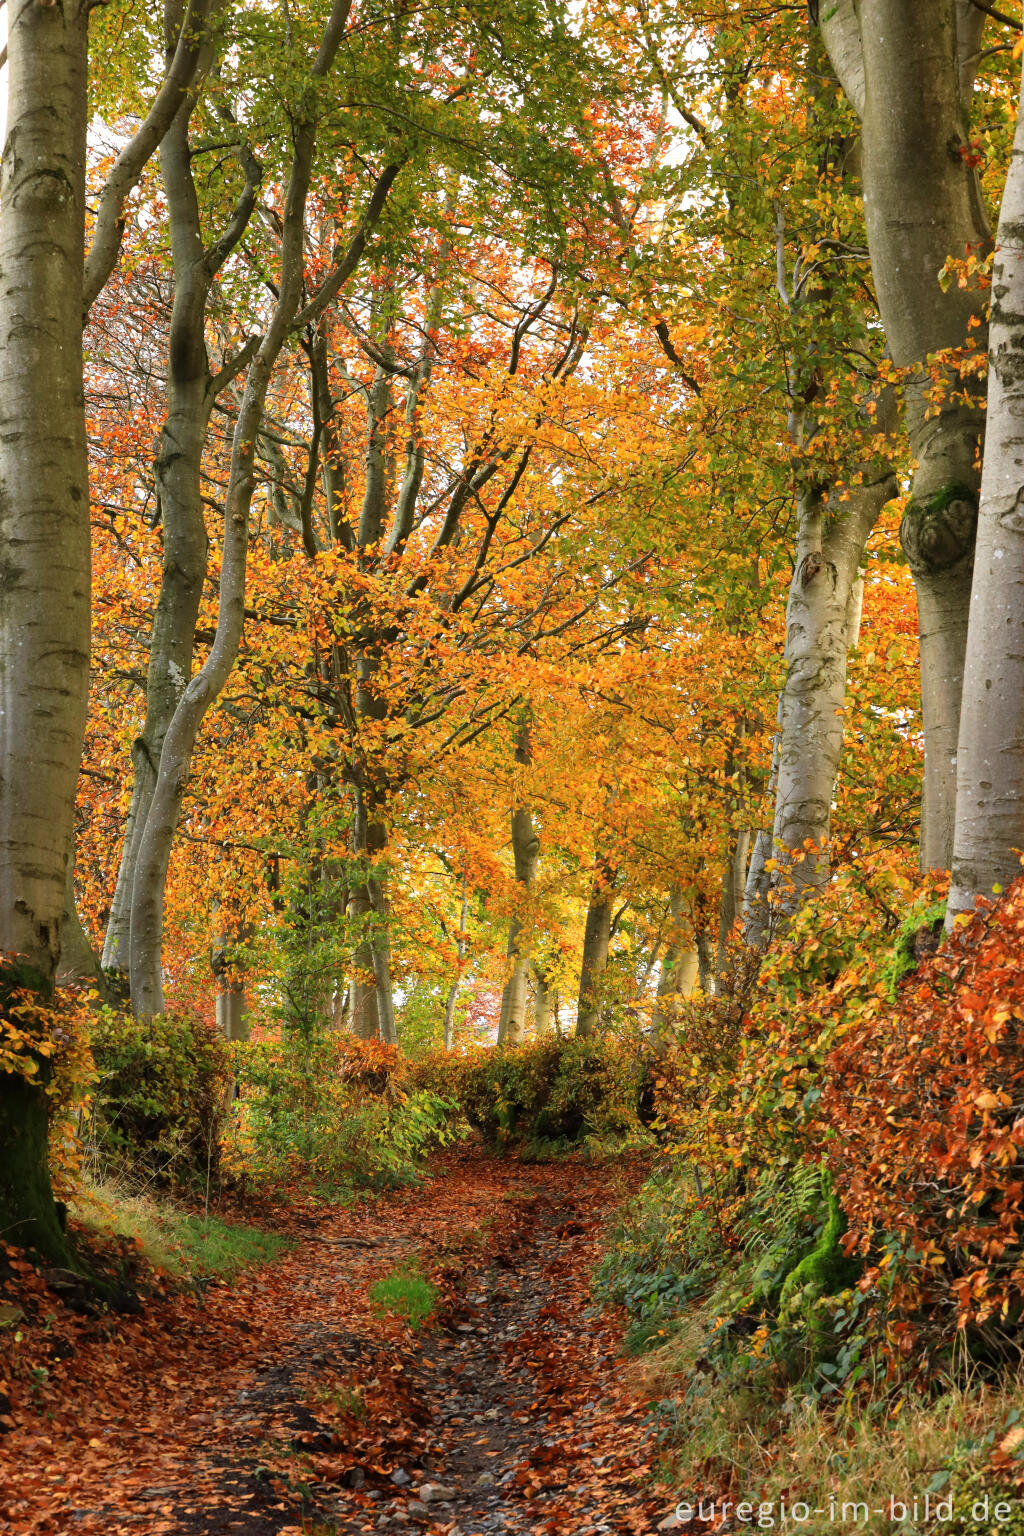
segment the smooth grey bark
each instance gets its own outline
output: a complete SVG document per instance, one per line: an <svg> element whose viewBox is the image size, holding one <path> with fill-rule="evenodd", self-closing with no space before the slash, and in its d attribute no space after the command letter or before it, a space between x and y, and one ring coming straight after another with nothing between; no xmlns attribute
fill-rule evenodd
<svg viewBox="0 0 1024 1536"><path fill-rule="evenodd" d="M354 535L344 515L344 498L346 478L346 465L343 453L343 438L339 431L330 382L327 342L321 318L316 337L310 347L310 387L314 426L320 430L320 466L330 543L351 550L355 547Z"/></svg>
<svg viewBox="0 0 1024 1536"><path fill-rule="evenodd" d="M959 721L980 476L979 455L984 426L983 404L976 384L951 364L928 367L929 355L985 341L986 294L977 287L940 286L939 274L948 259L985 254L992 240L977 173L967 154L967 108L976 70L984 16L962 0L940 0L911 5L904 0L847 0L821 8L821 30L835 68L862 122L862 174L869 249L879 308L894 363L912 371L906 389L907 429L917 468L900 535L917 588L925 758L921 848L922 867L949 867L952 848ZM943 397L936 411L932 397L939 382Z"/></svg>
<svg viewBox="0 0 1024 1536"><path fill-rule="evenodd" d="M352 837L352 847L359 873L348 896L348 912L360 937L353 956L353 975L350 990L352 1017L350 1028L359 1040L384 1040L386 1044L398 1044L398 1031L395 1024L395 996L391 987L391 945L387 906L381 874L381 863L387 856L387 830L381 816L373 813L361 788L356 785Z"/></svg>
<svg viewBox="0 0 1024 1536"><path fill-rule="evenodd" d="M498 1044L517 1044L525 1038L527 1020L530 958L523 939L524 923L519 913L515 912L510 919L506 959L512 966L502 994L498 1033ZM511 829L515 874L524 902L529 900L535 883L540 854L540 840L529 806L521 805L514 808L511 819Z"/></svg>
<svg viewBox="0 0 1024 1536"><path fill-rule="evenodd" d="M947 928L959 912L972 910L978 897L1006 887L1021 871L1019 858L1024 847L1024 98L1022 94L998 227L992 276L986 440L960 730L955 840Z"/></svg>
<svg viewBox="0 0 1024 1536"><path fill-rule="evenodd" d="M33 4L12 11L8 58L8 124L0 177L0 727L2 731L0 826L0 950L22 956L49 987L57 965L76 788L86 718L90 633L89 499L82 369L81 317L86 137L87 8L74 3L58 9Z"/></svg>
<svg viewBox="0 0 1024 1536"><path fill-rule="evenodd" d="M217 626L209 657L182 694L165 737L158 776L139 850L132 900L130 975L133 1007L138 1014L151 1015L163 1012L162 947L166 875L197 734L206 715L224 687L235 661L243 627L249 513L255 482L256 445L269 384L281 350L296 321L304 276L305 211L312 170L317 128L312 91L296 114L282 225L280 271L276 302L268 326L249 366L235 428L225 506L223 548ZM345 32L351 0L335 0L310 72L310 87L328 73ZM365 243L365 223L373 212L373 200L359 232ZM359 257L349 246L350 272Z"/></svg>
<svg viewBox="0 0 1024 1536"><path fill-rule="evenodd" d="M95 990L103 1002L113 1001L109 983L101 968L99 957L79 913L76 899L74 876L74 849L67 864L64 907L61 928L61 948L56 980L58 987L85 982Z"/></svg>
<svg viewBox="0 0 1024 1536"><path fill-rule="evenodd" d="M602 981L608 958L611 940L613 895L617 873L606 856L600 851L595 859L594 871L585 923L581 971L578 997L576 1034L583 1037L597 1034L603 1025L603 1002Z"/></svg>
<svg viewBox="0 0 1024 1536"><path fill-rule="evenodd" d="M848 654L859 633L863 588L861 565L866 542L885 504L898 492L894 474L884 469L878 478L834 494L831 504L812 488L801 499L794 569L787 607L784 681L779 700L773 759L774 817L771 835L761 831L756 841L744 894L746 944L764 949L777 919L784 921L830 877L830 816L843 748ZM780 866L773 874L766 866L773 857ZM775 904L769 905L768 892L777 890Z"/></svg>
<svg viewBox="0 0 1024 1536"><path fill-rule="evenodd" d="M213 942L211 954L211 968L216 979L215 1016L218 1029L227 1041L244 1041L250 1039L249 1016L245 985L245 963L241 949L251 936L251 929L223 922L219 912L214 911Z"/></svg>
<svg viewBox="0 0 1024 1536"><path fill-rule="evenodd" d="M456 939L457 969L447 995L444 1019L444 1050L449 1051L454 1050L456 1029L456 1010L468 940L468 894L465 874L463 874L459 921Z"/></svg>
<svg viewBox="0 0 1024 1536"><path fill-rule="evenodd" d="M653 1029L657 1031L665 1027L671 1017L674 1000L689 996L698 980L699 961L686 892L674 886L669 894L667 921L667 941L661 964L651 1022Z"/></svg>
<svg viewBox="0 0 1024 1536"><path fill-rule="evenodd" d="M87 5L68 0L60 7L28 3L9 8L7 130L0 167L0 1010L6 1006L8 985L21 984L49 998L60 956L68 863L72 848L75 794L86 721L90 636L90 528L81 341L87 108ZM6 1239L67 1263L68 1251L50 1185L47 1156L47 1060L40 1057L36 1079L0 1072L0 1227Z"/></svg>
<svg viewBox="0 0 1024 1536"><path fill-rule="evenodd" d="M804 900L826 883L830 874L831 809L842 755L848 650L863 601L863 560L867 541L884 505L897 493L896 479L887 457L854 464L848 483L827 484L805 471L796 485L797 528L784 643L784 678L778 701L770 783L772 827L757 830L744 893L744 940L750 947L765 950L778 923L788 921ZM820 324L832 321L832 300L827 281L790 283L787 271L784 209L776 204L776 286L782 304L791 314L814 313ZM850 48L857 42L855 9L840 5L829 10L833 32L833 69L856 91L856 69L864 69L863 51ZM818 388L803 389L791 387L788 428L791 443L801 450L814 441L819 426L811 403ZM861 425L891 438L895 426L893 393L888 388L875 394L874 419ZM820 354L795 344L790 370L795 381L821 379ZM719 939L718 971L722 973L726 947L725 920L732 902L730 873L727 869ZM813 82L811 100L821 83Z"/></svg>
<svg viewBox="0 0 1024 1536"><path fill-rule="evenodd" d="M729 964L729 954L736 924L742 918L745 887L751 840L750 828L739 828L733 836L722 878L716 971L718 977L725 975Z"/></svg>
<svg viewBox="0 0 1024 1536"><path fill-rule="evenodd" d="M355 932L360 935L353 949L352 971L348 994L349 1002L348 1028L358 1039L371 1040L380 1038L380 1023L378 1011L373 952L369 937L369 925L372 920L373 908L365 880L357 879L350 886L347 916ZM366 848L359 849L353 839L353 855L357 859L366 857Z"/></svg>
<svg viewBox="0 0 1024 1536"><path fill-rule="evenodd" d="M716 953L711 933L704 927L698 927L695 938L698 961L698 979L702 990L710 997L716 993L717 977L715 970Z"/></svg>
<svg viewBox="0 0 1024 1536"><path fill-rule="evenodd" d="M217 992L215 1000L215 1017L217 1028L227 1041L246 1041L250 1039L249 1011L245 994L244 982L239 978L233 977L222 990Z"/></svg>
<svg viewBox="0 0 1024 1536"><path fill-rule="evenodd" d="M145 722L132 747L133 786L120 863L103 950L104 967L128 974L132 897L139 847L155 788L165 734L192 672L195 633L208 559L208 540L202 500L202 461L214 399L246 360L245 351L214 378L206 345L207 306L217 272L244 234L254 210L261 172L253 156L243 149L241 158L246 181L229 224L209 249L204 248L200 210L191 165L189 131L196 100L194 91L185 100L160 146L160 163L167 210L175 285L167 357L167 412L153 469L162 535L162 574L149 648ZM165 17L170 76L173 39L181 33L181 0L168 0Z"/></svg>
<svg viewBox="0 0 1024 1536"><path fill-rule="evenodd" d="M379 1038L391 1044L397 1040L390 966L390 940L382 863L387 851L386 785L369 786L354 784L353 850L361 873L350 891L349 914L359 936L354 952L351 989L352 1031L361 1039ZM378 364L371 387L366 392L367 428L364 494L355 536L356 547L365 561L376 553L382 538L388 491L387 418L391 407L391 372ZM379 646L372 619L363 614L365 637L355 659L354 713L357 722L383 719L384 702L373 685L379 665Z"/></svg>
<svg viewBox="0 0 1024 1536"><path fill-rule="evenodd" d="M506 960L511 968L502 995L497 1037L499 1045L520 1043L526 1035L530 957L523 940L524 923L520 910L515 910L510 918ZM523 907L529 902L535 884L540 854L540 840L529 804L521 803L513 805L511 817L511 833L515 878L521 894L519 900ZM533 761L529 717L524 713L518 724L514 750L515 762L525 768Z"/></svg>
<svg viewBox="0 0 1024 1536"><path fill-rule="evenodd" d="M398 1039L395 1014L391 966L390 921L384 883L376 869L372 867L367 879L367 888L374 920L370 940L370 949L375 983L377 1015L380 1039L385 1043L395 1045ZM375 850L378 857L387 851L385 844Z"/></svg>
<svg viewBox="0 0 1024 1536"><path fill-rule="evenodd" d="M865 545L883 507L897 492L895 476L887 470L880 479L850 488L846 499L831 508L810 492L801 505L796 561L787 607L786 642L786 675L781 697L778 770L773 837L775 851L785 862L779 897L782 913L790 915L810 892L823 886L830 874L830 821L844 738L845 693L852 610L859 604L861 566Z"/></svg>
<svg viewBox="0 0 1024 1536"><path fill-rule="evenodd" d="M537 964L533 968L534 992L534 1033L537 1040L555 1031L556 1026L555 1017L554 1002L544 969Z"/></svg>

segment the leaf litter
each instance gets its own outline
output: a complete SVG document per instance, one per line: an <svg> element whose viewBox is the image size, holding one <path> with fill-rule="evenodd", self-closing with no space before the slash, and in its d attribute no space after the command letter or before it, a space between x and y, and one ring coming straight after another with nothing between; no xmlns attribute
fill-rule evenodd
<svg viewBox="0 0 1024 1536"><path fill-rule="evenodd" d="M200 1295L157 1291L136 1316L77 1311L26 1264L11 1275L18 1292L2 1300L25 1314L24 1327L0 1335L0 1532L54 1536L352 1536L366 1532L475 1536L623 1536L654 1531L670 1497L656 1482L646 1405L631 1392L619 1368L623 1318L596 1305L589 1284L604 1224L645 1173L640 1159L598 1165L576 1160L530 1167L465 1149L439 1157L430 1183L343 1208L298 1199L277 1221L299 1240L291 1254ZM419 1328L372 1305L374 1282L412 1263L438 1288L435 1316Z"/></svg>

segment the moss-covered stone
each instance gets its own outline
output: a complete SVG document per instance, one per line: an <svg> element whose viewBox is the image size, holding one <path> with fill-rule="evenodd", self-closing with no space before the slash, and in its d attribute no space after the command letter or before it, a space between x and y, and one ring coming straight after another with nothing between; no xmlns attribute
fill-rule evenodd
<svg viewBox="0 0 1024 1536"><path fill-rule="evenodd" d="M887 981L890 998L895 1002L897 989L902 979L914 971L926 956L937 949L941 941L947 904L942 900L923 909L919 907L912 911L898 933L890 964L882 972Z"/></svg>
<svg viewBox="0 0 1024 1536"><path fill-rule="evenodd" d="M827 1206L827 1219L820 1236L811 1251L804 1256L785 1279L780 1295L779 1305L780 1317L791 1317L798 1312L806 1312L819 1297L836 1294L854 1283L858 1274L858 1265L844 1250L841 1240L846 1230L845 1217L829 1175L823 1171L821 1180L822 1194Z"/></svg>

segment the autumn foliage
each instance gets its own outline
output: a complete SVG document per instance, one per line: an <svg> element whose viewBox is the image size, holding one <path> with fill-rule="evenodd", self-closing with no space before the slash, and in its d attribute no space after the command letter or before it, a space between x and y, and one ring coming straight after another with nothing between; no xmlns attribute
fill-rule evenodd
<svg viewBox="0 0 1024 1536"><path fill-rule="evenodd" d="M850 1226L847 1244L869 1262L867 1283L884 1283L893 1317L893 1337L907 1358L955 1327L979 1331L990 1349L999 1350L1017 1332L1024 1303L1024 1268L1021 1251L1024 1145L1024 977L1020 963L1024 936L1024 878L1002 899L956 929L950 940L899 985L895 1004L843 1026L826 1060L819 1109L823 1149L833 1170Z"/></svg>

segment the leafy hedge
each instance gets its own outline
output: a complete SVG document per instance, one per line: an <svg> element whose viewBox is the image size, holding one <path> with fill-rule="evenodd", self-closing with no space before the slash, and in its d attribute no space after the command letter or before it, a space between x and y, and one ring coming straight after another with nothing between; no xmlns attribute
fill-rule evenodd
<svg viewBox="0 0 1024 1536"><path fill-rule="evenodd" d="M488 1145L502 1150L514 1147L538 1153L569 1147L587 1140L623 1140L641 1135L640 1105L649 1066L646 1054L636 1043L608 1038L585 1039L550 1037L535 1043L508 1048L480 1049L463 1056L436 1054L419 1061L412 1069L415 1083L457 1103L469 1124L479 1131Z"/></svg>
<svg viewBox="0 0 1024 1536"><path fill-rule="evenodd" d="M103 1171L127 1172L145 1178L154 1177L188 1179L192 1174L209 1173L217 1162L230 1080L230 1057L220 1033L200 1020L168 1014L143 1021L105 1006L97 1012L90 1029L94 1076L89 1131L93 1154Z"/></svg>
<svg viewBox="0 0 1024 1536"><path fill-rule="evenodd" d="M872 1280L890 1270L891 1334L901 1356L909 1358L956 1326L966 1330L977 1354L1002 1351L1024 1319L1024 893L1022 878L999 903L973 917L900 985L898 1011L868 1010L842 1028L829 1055L818 1115L822 1137L850 1225L849 1244L872 1263Z"/></svg>
<svg viewBox="0 0 1024 1536"><path fill-rule="evenodd" d="M676 1292L663 1278L671 1267L715 1299L732 1352L749 1336L751 1363L774 1360L817 1392L851 1387L873 1374L899 1379L949 1366L959 1354L984 1363L1020 1356L1024 1341L1024 880L939 945L935 889L895 870L884 876L845 876L798 917L759 973L723 997L688 999L680 1011L677 1041L657 1070L657 1105L668 1170L647 1197L645 1215L622 1234L609 1282L638 1317L659 1312L656 1291ZM672 1205L672 1259L651 1211ZM715 1231L721 1262L708 1260L707 1232Z"/></svg>
<svg viewBox="0 0 1024 1536"><path fill-rule="evenodd" d="M227 1166L234 1175L258 1181L286 1182L309 1179L332 1188L392 1187L416 1180L428 1152L453 1140L458 1133L457 1105L442 1094L408 1082L404 1062L395 1048L342 1035L247 1042L234 1046L236 1094L226 1147Z"/></svg>

